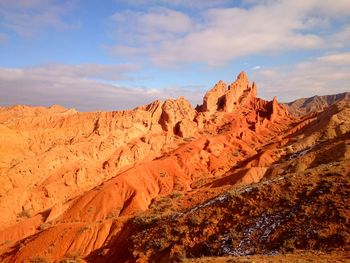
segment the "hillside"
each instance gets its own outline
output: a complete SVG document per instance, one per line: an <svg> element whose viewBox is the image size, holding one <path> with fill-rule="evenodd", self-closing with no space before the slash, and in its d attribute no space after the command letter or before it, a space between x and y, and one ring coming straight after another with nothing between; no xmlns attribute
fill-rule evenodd
<svg viewBox="0 0 350 263"><path fill-rule="evenodd" d="M291 114L300 116L306 114L314 112L319 112L339 101L350 99L350 92L344 92L346 93L342 93L333 95L315 96L307 98L301 98L288 103L284 103L284 105Z"/></svg>
<svg viewBox="0 0 350 263"><path fill-rule="evenodd" d="M154 102L129 111L83 113L57 106L51 108L18 106L0 108L0 243L0 262L67 262L71 259L79 262L174 262L197 259L203 256L215 261L217 257L246 256L253 255L261 257L276 255L297 257L307 252L306 257L315 260L321 255L337 254L340 260L346 260L350 242L350 184L350 100L341 100L319 113L294 116L275 98L270 102L257 98L257 84L250 82L243 71L230 85L220 81L204 95L203 104L194 110L185 98Z"/></svg>

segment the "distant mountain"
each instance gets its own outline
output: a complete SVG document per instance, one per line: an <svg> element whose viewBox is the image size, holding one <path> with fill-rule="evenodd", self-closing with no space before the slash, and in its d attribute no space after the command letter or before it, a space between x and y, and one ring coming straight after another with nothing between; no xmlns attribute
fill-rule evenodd
<svg viewBox="0 0 350 263"><path fill-rule="evenodd" d="M284 103L284 104L290 113L294 115L301 115L306 114L312 112L319 112L323 110L333 104L339 101L347 99L350 99L350 92L343 92L345 93L341 93L333 95L315 96L307 98L301 98L288 103Z"/></svg>

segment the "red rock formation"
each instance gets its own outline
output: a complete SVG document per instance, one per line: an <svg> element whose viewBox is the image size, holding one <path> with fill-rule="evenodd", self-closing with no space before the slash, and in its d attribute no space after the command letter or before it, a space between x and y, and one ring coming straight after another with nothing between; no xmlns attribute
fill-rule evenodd
<svg viewBox="0 0 350 263"><path fill-rule="evenodd" d="M214 189L212 194L217 193L216 187L227 187L227 184L240 185L256 182L263 178L270 165L281 157L276 151L263 148L268 144L283 145L279 136L296 122L276 100L269 102L255 97L257 93L255 82L250 86L247 76L243 71L229 87L221 81L205 94L200 110L196 111L184 98L154 102L131 111L82 113L60 107L34 108L21 106L0 108L0 153L3 157L0 169L0 225L0 238L16 242L34 234L25 247L1 258L5 262L28 259L34 255L45 255L50 262L77 251L84 257L103 246L109 239L122 236L123 223L136 213L148 210L157 199L179 192L185 193L198 202L209 198L207 194L201 193L201 189ZM62 244L47 251L51 243L58 240ZM193 201L186 205L193 205ZM6 245L3 250L8 251Z"/></svg>
<svg viewBox="0 0 350 263"><path fill-rule="evenodd" d="M217 111L232 112L236 108L249 104L254 103L257 94L256 85L254 81L251 87L245 72L241 72L237 77L235 81L228 86L222 81L218 82L211 90L206 93L203 99L203 105L199 108L203 111L213 112Z"/></svg>
<svg viewBox="0 0 350 263"><path fill-rule="evenodd" d="M284 117L289 115L289 114L286 108L281 104L279 104L276 97L274 97L272 101L269 104L270 111L270 115L269 120L273 122L274 121L279 117L283 118Z"/></svg>
<svg viewBox="0 0 350 263"><path fill-rule="evenodd" d="M185 99L185 98L181 97L179 99L175 100L166 100L162 106L162 113L160 121L160 123L165 131L172 133L176 133L174 129L175 129L175 127L179 122L184 120L187 121L193 122L193 120L195 116L195 111L191 106L189 102Z"/></svg>
<svg viewBox="0 0 350 263"><path fill-rule="evenodd" d="M227 89L227 87L226 83L221 80L211 89L211 90L206 93L203 99L202 111L205 111L214 112L218 110L222 107L222 97L225 93Z"/></svg>
<svg viewBox="0 0 350 263"><path fill-rule="evenodd" d="M236 81L231 84L228 88L228 91L225 92L224 106L223 109L226 112L231 112L234 108L238 106L242 97L244 93L245 92L249 92L250 87L249 86L249 82L245 72L241 72L237 77Z"/></svg>

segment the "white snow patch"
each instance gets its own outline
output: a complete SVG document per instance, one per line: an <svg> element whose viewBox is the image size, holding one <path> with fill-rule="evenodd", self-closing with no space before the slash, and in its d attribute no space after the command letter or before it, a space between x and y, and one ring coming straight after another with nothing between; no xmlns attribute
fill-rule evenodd
<svg viewBox="0 0 350 263"><path fill-rule="evenodd" d="M219 196L204 203L200 204L197 206L193 208L188 212L191 213L192 213L198 210L199 209L204 208L208 206L212 205L218 202L222 203L227 199L228 195L226 193L224 194L223 194Z"/></svg>

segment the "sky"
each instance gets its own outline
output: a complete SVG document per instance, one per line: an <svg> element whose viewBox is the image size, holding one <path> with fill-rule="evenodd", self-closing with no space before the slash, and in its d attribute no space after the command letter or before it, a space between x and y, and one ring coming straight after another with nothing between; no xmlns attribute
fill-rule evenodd
<svg viewBox="0 0 350 263"><path fill-rule="evenodd" d="M204 93L220 80L232 83L240 71L246 71L250 81L255 81L258 88L258 96L270 100L276 95L279 101L286 102L299 98L350 91L350 0L344 0L176 0L24 0L0 0L0 106L19 104L49 106L56 104L85 111L132 109L137 106L149 103L156 99L185 97L194 105L201 104Z"/></svg>

